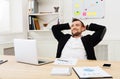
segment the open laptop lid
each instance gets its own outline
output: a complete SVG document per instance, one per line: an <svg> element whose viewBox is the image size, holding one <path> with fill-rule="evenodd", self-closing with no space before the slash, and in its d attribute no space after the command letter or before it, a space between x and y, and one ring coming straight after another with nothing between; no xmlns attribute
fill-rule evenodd
<svg viewBox="0 0 120 79"><path fill-rule="evenodd" d="M38 64L38 62L37 51L38 53L37 48L36 40L20 39L14 39L14 43L15 53L16 60L19 62L22 62L32 64Z"/></svg>

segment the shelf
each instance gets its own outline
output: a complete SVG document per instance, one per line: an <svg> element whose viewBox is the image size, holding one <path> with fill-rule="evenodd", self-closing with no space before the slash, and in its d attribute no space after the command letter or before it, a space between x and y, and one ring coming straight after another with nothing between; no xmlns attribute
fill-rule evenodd
<svg viewBox="0 0 120 79"><path fill-rule="evenodd" d="M60 8L60 0L28 0L30 1L28 7L29 5L28 10L28 14L27 14L29 18L27 18L28 20L28 28L27 26L28 37L32 38L36 38L40 36L41 37L44 36L45 38L45 36L49 37L53 36L52 34L51 27L54 25L59 23L59 19L61 19L60 16L61 12L59 8ZM47 24L47 27L45 27L45 24ZM39 36L37 36L38 34ZM41 30L38 30L39 29Z"/></svg>
<svg viewBox="0 0 120 79"><path fill-rule="evenodd" d="M29 32L51 32L51 30L47 29L49 30L29 30Z"/></svg>
<svg viewBox="0 0 120 79"><path fill-rule="evenodd" d="M50 13L45 12L47 13L37 13L29 14L30 15L39 16L42 15L40 16L45 15L59 15L59 13L55 13L49 12Z"/></svg>

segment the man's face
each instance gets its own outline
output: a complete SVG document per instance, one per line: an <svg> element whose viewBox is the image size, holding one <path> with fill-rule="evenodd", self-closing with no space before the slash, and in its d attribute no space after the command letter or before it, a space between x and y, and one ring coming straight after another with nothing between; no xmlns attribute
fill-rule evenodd
<svg viewBox="0 0 120 79"><path fill-rule="evenodd" d="M76 36L81 36L81 33L84 31L85 27L81 25L83 24L79 21L74 21L73 23L72 21L71 30L73 37Z"/></svg>

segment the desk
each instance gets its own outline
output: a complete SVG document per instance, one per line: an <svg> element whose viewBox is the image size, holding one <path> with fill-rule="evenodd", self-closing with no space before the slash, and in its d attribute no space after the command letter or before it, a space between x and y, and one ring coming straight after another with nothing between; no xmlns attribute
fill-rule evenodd
<svg viewBox="0 0 120 79"><path fill-rule="evenodd" d="M51 70L54 66L55 67L57 66L51 63L52 64L48 64L40 66L29 65L29 64L18 63L15 61L15 57L13 56L0 56L0 58L4 59L8 59L8 62L5 63L0 65L0 79L79 79L75 73L73 72L75 71L72 71L72 75L70 76L54 76L50 75ZM103 67L101 66L105 63L110 63L113 65L109 68L102 68L106 71L112 75L113 75L113 79L120 79L120 62L104 61L87 60L86 60L82 60L78 61L78 62L76 66L98 66Z"/></svg>

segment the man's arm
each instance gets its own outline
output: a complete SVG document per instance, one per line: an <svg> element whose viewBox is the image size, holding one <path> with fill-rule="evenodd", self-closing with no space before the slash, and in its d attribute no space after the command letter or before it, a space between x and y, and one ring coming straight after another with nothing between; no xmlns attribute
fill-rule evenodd
<svg viewBox="0 0 120 79"><path fill-rule="evenodd" d="M64 33L60 31L70 29L70 27L68 23L64 23L66 24L53 25L52 27L52 31L54 36L58 41L62 38L64 37Z"/></svg>
<svg viewBox="0 0 120 79"><path fill-rule="evenodd" d="M95 33L93 33L92 37L91 35L91 40L89 40L93 43L91 44L94 45L94 46L98 44L103 38L106 32L106 27L104 26L92 23L86 27L86 30L95 31Z"/></svg>

